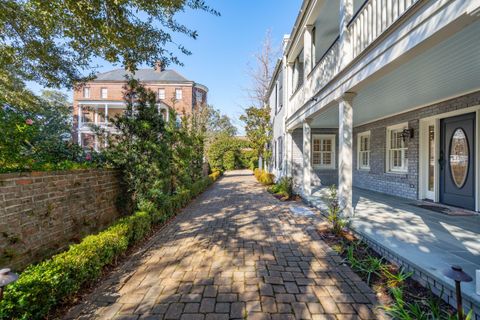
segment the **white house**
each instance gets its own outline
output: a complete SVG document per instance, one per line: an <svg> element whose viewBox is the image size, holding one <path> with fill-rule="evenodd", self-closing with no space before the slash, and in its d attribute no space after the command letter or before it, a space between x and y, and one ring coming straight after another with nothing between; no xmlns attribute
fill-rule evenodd
<svg viewBox="0 0 480 320"><path fill-rule="evenodd" d="M338 184L341 197L351 212L352 185L412 199L426 199L478 211L480 207L480 171L478 157L478 119L480 107L480 1L414 0L305 0L290 37L286 39L282 61L277 66L269 92L273 115L274 137L272 144L275 153L273 169L277 175L292 175L302 193L311 194L313 186Z"/></svg>
<svg viewBox="0 0 480 320"><path fill-rule="evenodd" d="M308 199L321 186L338 185L340 201L349 215L354 215L353 189L366 190L413 200L424 200L461 208L474 212L480 210L480 0L304 0L292 31L284 46L282 59L277 66L269 91L272 110L274 131L272 172L278 177L286 175L293 176L296 190ZM473 251L473 264L479 261L480 251ZM472 289L472 299L479 303L480 297L475 297Z"/></svg>

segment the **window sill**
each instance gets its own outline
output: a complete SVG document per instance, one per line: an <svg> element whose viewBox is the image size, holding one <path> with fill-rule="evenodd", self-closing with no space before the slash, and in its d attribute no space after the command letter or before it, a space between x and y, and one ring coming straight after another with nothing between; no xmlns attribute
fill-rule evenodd
<svg viewBox="0 0 480 320"><path fill-rule="evenodd" d="M336 167L325 167L313 166L313 169L316 170L336 170Z"/></svg>
<svg viewBox="0 0 480 320"><path fill-rule="evenodd" d="M371 169L369 168L357 168L357 171L366 172L370 172Z"/></svg>
<svg viewBox="0 0 480 320"><path fill-rule="evenodd" d="M405 179L408 175L408 171L388 171L384 173L386 173L386 175L388 175L398 177L405 177Z"/></svg>

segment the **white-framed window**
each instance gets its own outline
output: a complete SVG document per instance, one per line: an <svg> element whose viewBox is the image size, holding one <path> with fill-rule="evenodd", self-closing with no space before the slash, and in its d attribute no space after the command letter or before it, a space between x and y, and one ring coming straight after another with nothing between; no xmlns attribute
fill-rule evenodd
<svg viewBox="0 0 480 320"><path fill-rule="evenodd" d="M316 134L312 136L312 164L314 168L329 169L335 169L335 134Z"/></svg>
<svg viewBox="0 0 480 320"><path fill-rule="evenodd" d="M404 173L408 172L408 159L407 155L408 149L405 141L402 135L403 130L408 128L408 123L404 123L388 127L387 128L387 142L386 163L388 172L397 173Z"/></svg>
<svg viewBox="0 0 480 320"><path fill-rule="evenodd" d="M103 87L101 89L101 98L103 99L107 99L108 97L108 89Z"/></svg>
<svg viewBox="0 0 480 320"><path fill-rule="evenodd" d="M90 88L88 87L84 87L83 90L83 97L86 98L90 98Z"/></svg>
<svg viewBox="0 0 480 320"><path fill-rule="evenodd" d="M158 91L158 99L163 100L165 99L165 89L163 88L159 88Z"/></svg>
<svg viewBox="0 0 480 320"><path fill-rule="evenodd" d="M183 92L182 89L177 88L176 90L175 88L175 96L176 100L182 100L183 96Z"/></svg>
<svg viewBox="0 0 480 320"><path fill-rule="evenodd" d="M283 166L283 138L282 136L278 138L278 143L277 147L278 153L278 168L281 170Z"/></svg>
<svg viewBox="0 0 480 320"><path fill-rule="evenodd" d="M370 170L370 131L366 131L368 132L363 132L358 134L358 144L357 150L358 148L357 157L357 168L360 170Z"/></svg>

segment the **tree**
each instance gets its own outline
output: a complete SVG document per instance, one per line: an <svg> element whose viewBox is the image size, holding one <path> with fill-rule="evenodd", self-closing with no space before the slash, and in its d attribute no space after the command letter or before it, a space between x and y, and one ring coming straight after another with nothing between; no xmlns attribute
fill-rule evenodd
<svg viewBox="0 0 480 320"><path fill-rule="evenodd" d="M175 18L175 14L189 9L204 11L217 15L216 11L207 6L203 0L178 0L174 1L154 0L48 0L2 0L0 4L0 98L1 107L7 105L25 108L37 102L33 93L25 88L25 81L34 81L46 87L57 88L64 86L68 88L91 79L93 74L88 72L93 58L100 58L114 64L120 64L130 71L135 71L140 64L153 65L160 60L166 65L170 63L181 64L176 53L191 54L188 49L174 41L172 33L178 33L194 39L198 36L197 32L178 22Z"/></svg>
<svg viewBox="0 0 480 320"><path fill-rule="evenodd" d="M219 134L224 134L230 136L234 136L237 132L237 128L232 124L231 120L228 116L221 113L220 110L216 109L212 106L207 104L203 104L197 111L196 114L198 114L199 121L201 121L205 128L207 135L213 136Z"/></svg>
<svg viewBox="0 0 480 320"><path fill-rule="evenodd" d="M267 147L272 138L272 131L270 121L270 109L268 106L260 107L255 107L253 106L246 109L244 114L240 116L240 120L245 123L245 131L248 139L252 147L256 152L256 156L263 161L268 162L271 155L269 149ZM261 166L263 169L263 162Z"/></svg>
<svg viewBox="0 0 480 320"><path fill-rule="evenodd" d="M124 98L126 105L125 114L110 120L118 134L108 136L109 143L105 153L108 162L122 171L122 175L132 199L137 204L143 200L149 200L156 195L169 195L172 191L172 168L173 156L172 147L174 126L173 121L165 122L164 117L157 106L155 94L144 87L135 79L129 79L125 87ZM175 119L175 116L171 114L170 119ZM103 137L106 132L99 132Z"/></svg>
<svg viewBox="0 0 480 320"><path fill-rule="evenodd" d="M107 130L98 129L96 134L101 137L108 136L108 146L104 153L109 164L122 171L122 175L134 204L140 208L146 204L160 205L167 196L187 191L193 183L202 177L203 151L204 132L193 115L182 117L180 122L174 110L170 107L168 117L158 108L156 96L154 92L146 88L137 79L129 78L124 90L124 98L126 105L125 113L110 120L117 133L109 135Z"/></svg>
<svg viewBox="0 0 480 320"><path fill-rule="evenodd" d="M253 104L258 107L262 107L268 98L266 95L269 87L274 66L279 55L279 51L274 49L272 45L271 34L270 30L267 31L260 50L254 54L254 66L249 65L247 72L251 80L251 86L248 91Z"/></svg>
<svg viewBox="0 0 480 320"><path fill-rule="evenodd" d="M70 141L72 129L71 112L66 94L56 91L44 91L41 96L37 98L41 108L33 110L26 110L9 107L0 108L0 144L0 167L4 170L26 170L39 168L45 164L57 164L63 161L84 161L82 152L78 146Z"/></svg>
<svg viewBox="0 0 480 320"><path fill-rule="evenodd" d="M205 154L208 163L212 166L213 162L209 160L210 149L215 140L219 137L227 137L227 138L235 136L237 132L237 128L232 124L230 119L227 115L223 115L219 110L210 105L205 104L201 106L194 113L195 117L198 122L198 127L204 128L204 150L203 154Z"/></svg>

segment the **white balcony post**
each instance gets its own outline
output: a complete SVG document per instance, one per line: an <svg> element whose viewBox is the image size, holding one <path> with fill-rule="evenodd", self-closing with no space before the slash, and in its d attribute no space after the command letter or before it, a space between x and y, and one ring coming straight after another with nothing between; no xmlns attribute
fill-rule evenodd
<svg viewBox="0 0 480 320"><path fill-rule="evenodd" d="M286 171L285 169L286 176L292 176L292 145L293 141L292 134L293 130L286 130L285 139L285 156L286 162L285 160L286 167Z"/></svg>
<svg viewBox="0 0 480 320"><path fill-rule="evenodd" d="M353 173L352 169L353 155L353 109L352 109L355 93L347 92L339 100L339 146L338 169L338 180L339 184L338 189L339 202L344 211L343 211L346 216L353 216L352 195L353 197L352 187Z"/></svg>
<svg viewBox="0 0 480 320"><path fill-rule="evenodd" d="M306 119L303 123L303 191L304 195L311 195L312 187L311 189L312 172L311 149L311 119Z"/></svg>
<svg viewBox="0 0 480 320"><path fill-rule="evenodd" d="M82 118L82 105L78 104L77 105L78 111L77 128L78 140L78 144L80 145L82 144L81 140L81 136Z"/></svg>
<svg viewBox="0 0 480 320"><path fill-rule="evenodd" d="M284 84L284 107L286 107L286 117L289 117L291 114L291 106L289 102L290 101L290 97L293 93L293 76L294 74L293 69L294 63L292 62L285 61L285 65Z"/></svg>
<svg viewBox="0 0 480 320"><path fill-rule="evenodd" d="M340 23L339 27L340 35L339 33L340 55L340 65L342 70L352 59L353 55L353 48L351 39L348 28L348 24L353 16L353 0L340 0Z"/></svg>
<svg viewBox="0 0 480 320"><path fill-rule="evenodd" d="M304 36L304 81L312 69L312 37L313 25L307 25L306 27L305 25Z"/></svg>

